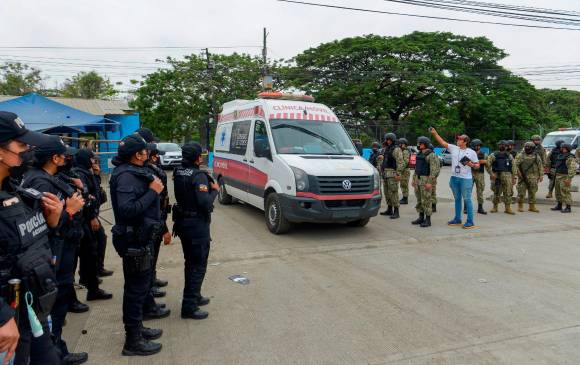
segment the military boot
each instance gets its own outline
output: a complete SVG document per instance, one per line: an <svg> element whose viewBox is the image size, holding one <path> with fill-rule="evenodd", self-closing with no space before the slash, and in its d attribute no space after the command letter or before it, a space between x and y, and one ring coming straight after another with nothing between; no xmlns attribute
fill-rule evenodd
<svg viewBox="0 0 580 365"><path fill-rule="evenodd" d="M524 212L524 202L522 201L518 201L518 212Z"/></svg>
<svg viewBox="0 0 580 365"><path fill-rule="evenodd" d="M507 203L505 205L505 212L506 214L515 215L515 213L511 208L511 204Z"/></svg>
<svg viewBox="0 0 580 365"><path fill-rule="evenodd" d="M384 210L386 211L380 213L380 215L388 216L392 216L393 212L393 207L390 205L388 205L387 210Z"/></svg>
<svg viewBox="0 0 580 365"><path fill-rule="evenodd" d="M127 331L126 336L126 340L122 351L122 355L127 356L147 356L155 354L161 351L162 345L158 343L152 342L144 339L141 333L141 329Z"/></svg>
<svg viewBox="0 0 580 365"><path fill-rule="evenodd" d="M560 202L558 202L556 206L552 208L549 208L553 211L561 211L562 209L562 203Z"/></svg>
<svg viewBox="0 0 580 365"><path fill-rule="evenodd" d="M546 198L551 199L553 197L552 192L549 192L546 196Z"/></svg>
<svg viewBox="0 0 580 365"><path fill-rule="evenodd" d="M567 204L566 203L566 207L560 211L562 212L560 213L571 213L571 206Z"/></svg>
<svg viewBox="0 0 580 365"><path fill-rule="evenodd" d="M408 203L408 197L404 197L398 202L402 205L407 205Z"/></svg>
<svg viewBox="0 0 580 365"><path fill-rule="evenodd" d="M484 210L483 205L484 204L478 204L478 208L477 212L478 214L487 215L487 212Z"/></svg>
<svg viewBox="0 0 580 365"><path fill-rule="evenodd" d="M420 225L420 227L426 228L424 227L430 227L431 225L431 218L430 216L426 216L424 222L423 221Z"/></svg>
<svg viewBox="0 0 580 365"><path fill-rule="evenodd" d="M529 209L527 209L531 212L539 213L539 211L536 207L535 203L530 203L529 205Z"/></svg>
<svg viewBox="0 0 580 365"><path fill-rule="evenodd" d="M434 202L434 204L432 204L432 212L435 212L433 213L437 212L437 206Z"/></svg>
<svg viewBox="0 0 580 365"><path fill-rule="evenodd" d="M400 218L399 213L399 208L397 207L395 207L393 211L393 213L390 217L390 219L396 219Z"/></svg>
<svg viewBox="0 0 580 365"><path fill-rule="evenodd" d="M424 213L420 213L418 219L415 220L411 222L414 225L419 225L423 223L425 219L425 217Z"/></svg>
<svg viewBox="0 0 580 365"><path fill-rule="evenodd" d="M492 210L491 209L490 213L497 213L498 211L498 205L499 204L495 203L494 202Z"/></svg>

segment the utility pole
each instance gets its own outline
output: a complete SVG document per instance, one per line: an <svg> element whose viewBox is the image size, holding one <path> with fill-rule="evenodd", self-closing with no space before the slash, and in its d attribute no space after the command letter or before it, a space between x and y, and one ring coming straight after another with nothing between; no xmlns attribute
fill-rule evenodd
<svg viewBox="0 0 580 365"><path fill-rule="evenodd" d="M209 50L208 48L205 49L206 59L206 68L208 72L209 80L209 91L210 111L205 123L205 129L206 133L205 140L205 148L209 153L210 145L210 136L211 126L210 121L214 120L215 116L215 97L214 92L213 77L215 65L213 61L211 60Z"/></svg>
<svg viewBox="0 0 580 365"><path fill-rule="evenodd" d="M267 40L268 34L266 28L263 28L263 38L262 61L262 84L263 90L267 91L271 91L273 88L273 79L271 75L270 76L270 71L268 66L267 53Z"/></svg>

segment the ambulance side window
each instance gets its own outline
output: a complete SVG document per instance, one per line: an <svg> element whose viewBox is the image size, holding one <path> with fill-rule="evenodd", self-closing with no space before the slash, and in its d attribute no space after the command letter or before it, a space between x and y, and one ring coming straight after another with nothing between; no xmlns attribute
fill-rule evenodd
<svg viewBox="0 0 580 365"><path fill-rule="evenodd" d="M255 122L254 135L254 155L257 157L263 157L271 159L271 155L270 146L268 138L266 126L264 121L258 120Z"/></svg>
<svg viewBox="0 0 580 365"><path fill-rule="evenodd" d="M246 152L251 124L251 121L242 121L238 122L234 122L232 128L230 143L230 153L240 155L245 155Z"/></svg>

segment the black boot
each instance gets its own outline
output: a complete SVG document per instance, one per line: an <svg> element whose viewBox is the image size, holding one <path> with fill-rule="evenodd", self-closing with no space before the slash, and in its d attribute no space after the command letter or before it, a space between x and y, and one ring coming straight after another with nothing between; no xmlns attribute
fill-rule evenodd
<svg viewBox="0 0 580 365"><path fill-rule="evenodd" d="M98 275L100 277L105 277L112 276L114 272L115 271L104 269L105 268L101 269L100 268Z"/></svg>
<svg viewBox="0 0 580 365"><path fill-rule="evenodd" d="M571 206L567 204L565 208L561 210L561 213L571 213Z"/></svg>
<svg viewBox="0 0 580 365"><path fill-rule="evenodd" d="M77 300L76 299L73 303L69 304L68 312L75 313L83 313L89 311L89 306Z"/></svg>
<svg viewBox="0 0 580 365"><path fill-rule="evenodd" d="M147 356L155 354L161 351L162 346L161 344L149 341L143 338L142 334L140 329L135 330L127 331L126 336L126 340L122 352L123 356Z"/></svg>
<svg viewBox="0 0 580 365"><path fill-rule="evenodd" d="M181 314L181 318L186 319L192 319L199 320L206 319L209 315L209 313L200 309L199 308L199 307L190 306L188 307L182 307Z"/></svg>
<svg viewBox="0 0 580 365"><path fill-rule="evenodd" d="M426 228L424 227L430 227L431 225L431 218L430 216L426 216L424 222L420 224L420 227Z"/></svg>
<svg viewBox="0 0 580 365"><path fill-rule="evenodd" d="M157 306L153 309L143 313L143 321L151 320L156 319L160 319L165 318L169 316L171 312L171 310L166 308L162 308L158 306Z"/></svg>
<svg viewBox="0 0 580 365"><path fill-rule="evenodd" d="M85 351L80 353L69 353L62 358L62 364L65 365L79 365L84 363L88 361L88 355Z"/></svg>
<svg viewBox="0 0 580 365"><path fill-rule="evenodd" d="M391 216L393 213L393 207L390 205L388 205L387 210L384 210L386 211L380 213L380 215L389 216Z"/></svg>
<svg viewBox="0 0 580 365"><path fill-rule="evenodd" d="M166 287L168 285L168 281L157 278L156 278L154 282L154 286L161 288L162 287Z"/></svg>
<svg viewBox="0 0 580 365"><path fill-rule="evenodd" d="M403 197L400 201L399 203L402 205L407 205L408 203L408 199L407 197Z"/></svg>
<svg viewBox="0 0 580 365"><path fill-rule="evenodd" d="M553 211L561 211L562 209L562 203L560 202L558 202L556 206L550 209Z"/></svg>
<svg viewBox="0 0 580 365"><path fill-rule="evenodd" d="M432 204L432 211L433 213L437 212L437 206L436 204Z"/></svg>
<svg viewBox="0 0 580 365"><path fill-rule="evenodd" d="M144 339L149 341L159 339L162 335L164 330L160 329L156 329L144 327L142 327L141 332L142 336Z"/></svg>
<svg viewBox="0 0 580 365"><path fill-rule="evenodd" d="M487 215L487 212L484 210L483 205L484 204L478 204L478 209L477 213L484 215Z"/></svg>
<svg viewBox="0 0 580 365"><path fill-rule="evenodd" d="M419 225L423 223L425 219L425 217L424 213L420 213L418 219L415 220L411 222L414 225Z"/></svg>
<svg viewBox="0 0 580 365"><path fill-rule="evenodd" d="M151 292L154 298L161 298L166 296L166 292L162 290L158 287L157 286L153 286L151 289Z"/></svg>
<svg viewBox="0 0 580 365"><path fill-rule="evenodd" d="M210 298L204 297L200 295L196 298L196 302L198 306L204 306L209 304L210 302Z"/></svg>
<svg viewBox="0 0 580 365"><path fill-rule="evenodd" d="M399 214L399 208L397 207L395 207L393 211L393 213L390 217L390 219L398 219L400 217Z"/></svg>
<svg viewBox="0 0 580 365"><path fill-rule="evenodd" d="M107 292L102 289L95 289L93 290L89 290L87 293L87 301L102 300L107 300L112 298L113 296L112 294Z"/></svg>

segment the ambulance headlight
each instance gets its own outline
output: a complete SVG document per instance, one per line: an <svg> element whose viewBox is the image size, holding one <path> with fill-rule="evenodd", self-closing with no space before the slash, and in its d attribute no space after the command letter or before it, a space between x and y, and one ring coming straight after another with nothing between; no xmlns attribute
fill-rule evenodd
<svg viewBox="0 0 580 365"><path fill-rule="evenodd" d="M379 190L380 188L380 177L379 173L375 168L374 171L374 190Z"/></svg>
<svg viewBox="0 0 580 365"><path fill-rule="evenodd" d="M305 171L295 167L291 167L292 170L294 174L295 179L296 191L301 192L303 192L308 191L309 187L309 183L308 176Z"/></svg>

